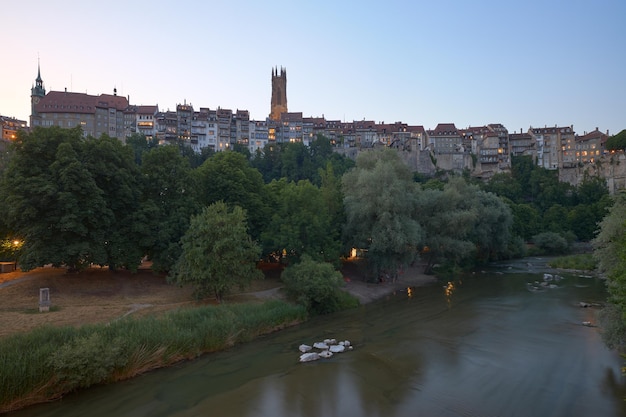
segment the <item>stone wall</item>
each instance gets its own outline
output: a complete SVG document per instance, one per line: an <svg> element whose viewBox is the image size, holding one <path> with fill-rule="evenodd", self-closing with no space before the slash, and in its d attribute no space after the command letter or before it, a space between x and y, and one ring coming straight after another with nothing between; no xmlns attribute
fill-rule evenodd
<svg viewBox="0 0 626 417"><path fill-rule="evenodd" d="M626 189L626 155L620 154L611 155L601 158L594 163L568 168L563 168L559 170L559 180L577 186L582 182L586 174L590 176L599 176L606 179L608 189L610 194L614 194L616 191Z"/></svg>

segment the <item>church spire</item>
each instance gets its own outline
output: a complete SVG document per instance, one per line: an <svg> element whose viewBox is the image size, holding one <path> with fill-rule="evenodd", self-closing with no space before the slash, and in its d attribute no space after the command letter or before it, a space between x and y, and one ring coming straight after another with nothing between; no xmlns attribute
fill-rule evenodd
<svg viewBox="0 0 626 417"><path fill-rule="evenodd" d="M35 85L31 90L31 96L44 97L46 92L45 93L45 88L44 88L40 70L40 63L38 58L38 66L37 77L35 81Z"/></svg>

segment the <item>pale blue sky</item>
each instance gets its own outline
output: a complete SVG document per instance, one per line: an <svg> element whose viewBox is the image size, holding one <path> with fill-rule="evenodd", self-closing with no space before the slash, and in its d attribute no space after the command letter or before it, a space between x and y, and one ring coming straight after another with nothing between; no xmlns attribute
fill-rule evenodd
<svg viewBox="0 0 626 417"><path fill-rule="evenodd" d="M41 74L47 90L86 92L90 94L112 93L114 87L134 104L158 104L161 110L173 109L184 101L198 107L248 109L253 119L262 120L269 114L272 66L286 67L288 110L339 120L401 121L431 129L439 123L454 122L459 128L501 122L512 132L532 126L573 125L578 134L597 128L615 134L626 127L626 0L532 0L511 2L506 0L368 1L150 1L4 0L0 28L3 54L0 66L0 114L28 120L30 109L30 89L36 76L38 55L41 63Z"/></svg>

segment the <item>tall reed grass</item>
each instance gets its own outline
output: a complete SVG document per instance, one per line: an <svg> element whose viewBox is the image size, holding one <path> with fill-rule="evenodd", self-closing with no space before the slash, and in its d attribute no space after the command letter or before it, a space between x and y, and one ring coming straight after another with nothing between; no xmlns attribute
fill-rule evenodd
<svg viewBox="0 0 626 417"><path fill-rule="evenodd" d="M101 383L106 383L129 378L150 370L170 365L179 361L194 358L205 353L221 350L239 343L248 342L258 336L304 321L308 315L305 308L278 299L260 304L250 303L201 307L177 310L160 317L126 318L107 324L83 326L79 328L67 327L41 327L29 333L11 336L0 340L0 414L39 402L52 400L72 391Z"/></svg>

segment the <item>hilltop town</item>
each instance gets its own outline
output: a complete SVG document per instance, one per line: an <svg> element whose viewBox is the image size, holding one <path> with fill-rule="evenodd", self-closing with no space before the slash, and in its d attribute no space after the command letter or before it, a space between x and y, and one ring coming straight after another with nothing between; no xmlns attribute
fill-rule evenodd
<svg viewBox="0 0 626 417"><path fill-rule="evenodd" d="M198 153L207 148L217 152L227 150L236 144L246 146L253 156L271 143L300 142L308 146L319 134L329 138L337 152L354 159L359 152L381 147L390 147L398 150L413 171L426 175L432 175L439 171L469 172L475 178L490 179L494 174L511 171L511 157L529 155L540 167L558 171L560 180L577 185L586 174L605 178L610 192L626 188L626 164L623 152L609 152L604 147L610 134L597 128L590 132L576 133L573 126L546 126L511 132L504 126L498 123L461 128L452 123L440 123L432 129L400 122L389 123L366 120L354 121L328 120L324 117L305 117L302 112L289 112L287 102L287 79L286 68L273 68L271 75L272 92L270 114L263 120L252 120L248 110L235 109L195 107L190 103L177 104L175 111L164 111L157 105L137 105L130 103L129 97L118 96L115 88L112 94L91 95L65 91L46 91L39 67L31 93L31 113L29 123L12 117L0 116L3 142L15 140L18 130L39 127L59 126L66 128L81 127L85 136L99 137L103 134L123 140L137 133L161 144L184 143Z"/></svg>

